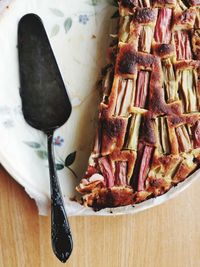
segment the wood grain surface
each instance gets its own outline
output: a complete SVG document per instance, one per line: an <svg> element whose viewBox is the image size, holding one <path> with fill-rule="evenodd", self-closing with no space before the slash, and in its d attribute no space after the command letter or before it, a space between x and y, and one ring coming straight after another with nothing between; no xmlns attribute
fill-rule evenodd
<svg viewBox="0 0 200 267"><path fill-rule="evenodd" d="M22 187L13 180L1 166L0 169L0 267L55 267L59 266L76 267L184 267L200 267L200 179L175 199L171 200L167 203L135 215L115 217L74 217L70 218L70 222L74 239L74 248L73 253L66 265L59 263L51 251L50 238L50 218L38 216L37 209L34 201L29 198Z"/></svg>

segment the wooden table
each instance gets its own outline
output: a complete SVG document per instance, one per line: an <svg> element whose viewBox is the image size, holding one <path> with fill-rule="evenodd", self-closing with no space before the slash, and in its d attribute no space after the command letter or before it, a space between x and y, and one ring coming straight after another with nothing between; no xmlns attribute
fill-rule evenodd
<svg viewBox="0 0 200 267"><path fill-rule="evenodd" d="M76 267L188 267L200 267L200 179L188 189L175 199L171 200L167 203L135 215L105 218L101 217L78 217L70 218L70 221L74 239L74 248L72 256L65 266ZM50 218L38 216L36 205L26 194L21 186L16 183L6 172L1 166L0 168L0 217L1 221L0 228L0 267L52 267L63 266L52 254L50 242Z"/></svg>

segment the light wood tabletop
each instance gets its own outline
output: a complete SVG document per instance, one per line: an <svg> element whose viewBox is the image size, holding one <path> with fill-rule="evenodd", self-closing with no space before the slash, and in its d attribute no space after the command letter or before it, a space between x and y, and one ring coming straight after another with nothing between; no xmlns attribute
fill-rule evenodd
<svg viewBox="0 0 200 267"><path fill-rule="evenodd" d="M115 217L70 217L70 222L73 234L74 242L74 250L69 260L65 266L76 267L98 267L102 266L107 267L200 267L200 261L200 178L199 181L193 183L191 187L182 193L176 198L162 205L134 215ZM38 216L37 209L34 201L29 198L22 187L13 180L1 166L0 169L0 267L52 267L63 266L54 256L51 250L50 239L50 221L48 217L42 217Z"/></svg>

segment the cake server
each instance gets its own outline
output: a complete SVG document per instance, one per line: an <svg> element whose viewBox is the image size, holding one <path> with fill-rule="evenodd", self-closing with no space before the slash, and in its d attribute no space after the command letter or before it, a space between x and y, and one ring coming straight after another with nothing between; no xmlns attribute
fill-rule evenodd
<svg viewBox="0 0 200 267"><path fill-rule="evenodd" d="M33 127L44 132L47 136L48 155L50 179L51 197L51 229L52 247L55 254L60 261L66 262L72 251L73 246L71 232L66 213L55 166L53 148L52 144L54 131L65 123L68 119L71 113L71 104L62 78L41 19L36 14L27 14L20 19L18 26L18 51L19 63L20 85L20 94L22 102L22 109L24 117L27 123Z"/></svg>

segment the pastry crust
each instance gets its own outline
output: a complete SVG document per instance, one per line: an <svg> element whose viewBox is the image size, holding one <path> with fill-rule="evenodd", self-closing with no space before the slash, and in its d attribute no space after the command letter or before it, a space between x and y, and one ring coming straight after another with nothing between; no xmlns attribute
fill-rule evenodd
<svg viewBox="0 0 200 267"><path fill-rule="evenodd" d="M110 207L114 207L121 206L130 205L134 203L134 198L133 189L130 187L114 187L110 188L102 188L99 190L95 190L91 193L84 196L83 201L84 205L93 207L95 210L99 210L103 208Z"/></svg>
<svg viewBox="0 0 200 267"><path fill-rule="evenodd" d="M96 210L106 207L113 207L134 204L165 193L173 186L184 180L199 167L200 161L200 18L200 0L185 1L177 0L121 0L119 4L119 25L118 42L109 48L109 65L104 69L101 87L102 99L99 109L99 118L94 147L89 160L89 166L77 189L83 196L84 205L91 206Z"/></svg>

